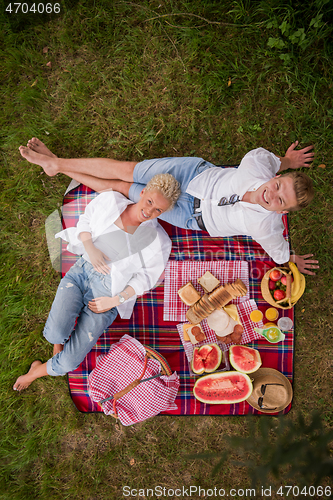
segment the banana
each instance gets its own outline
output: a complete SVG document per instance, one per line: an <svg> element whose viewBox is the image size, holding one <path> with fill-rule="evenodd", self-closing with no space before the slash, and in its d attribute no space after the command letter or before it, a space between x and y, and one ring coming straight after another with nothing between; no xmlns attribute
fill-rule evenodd
<svg viewBox="0 0 333 500"><path fill-rule="evenodd" d="M299 279L298 289L296 289L296 285L297 285L295 281L296 280L294 280L291 285L291 296L295 296L298 292L300 287L300 281Z"/></svg>
<svg viewBox="0 0 333 500"><path fill-rule="evenodd" d="M294 296L298 295L300 289L301 283L301 274L298 269L295 263L291 262L289 262L289 267L292 272L294 280L291 286L291 296L292 302Z"/></svg>
<svg viewBox="0 0 333 500"><path fill-rule="evenodd" d="M297 294L296 295L292 295L291 300L291 304L294 305L299 299L303 294L305 290L306 282L304 275L302 273L298 273L300 274L300 287Z"/></svg>

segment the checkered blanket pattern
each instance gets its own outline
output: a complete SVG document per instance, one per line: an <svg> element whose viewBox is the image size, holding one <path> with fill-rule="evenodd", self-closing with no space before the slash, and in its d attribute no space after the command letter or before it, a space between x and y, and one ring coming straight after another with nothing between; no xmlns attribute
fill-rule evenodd
<svg viewBox="0 0 333 500"><path fill-rule="evenodd" d="M180 379L180 387L175 402L178 410L168 410L160 414L179 415L239 415L260 413L245 402L229 405L206 405L196 400L193 395L193 386L196 379L190 374L186 354L177 329L177 321L163 321L164 287L162 283L149 293L139 297L130 320L116 319L111 328L104 333L92 350L76 370L68 374L68 382L71 396L76 407L82 412L102 412L101 407L88 396L88 375L96 365L98 356L107 353L113 343L117 342L126 333L161 353L167 360L172 370L177 372ZM209 261L213 260L232 261L247 261L249 268L249 285L251 299L255 300L260 310L264 313L269 306L262 298L260 290L260 281L267 270L274 267L274 263L257 243L248 237L242 236L223 238L210 237L207 232L195 231L187 231L162 222L162 224L172 239L171 261ZM294 339L293 332L289 330L284 341L278 344L270 344L263 339L255 340L248 345L260 350L262 366L276 368L291 380L293 375L293 361ZM63 210L63 227L75 226L79 216L95 193L82 185L65 195ZM62 270L64 275L77 258L67 252L64 244L62 258ZM280 316L288 316L294 321L293 309L286 311L280 310ZM285 236L287 239L287 217L284 215ZM289 411L289 406L284 412Z"/></svg>
<svg viewBox="0 0 333 500"><path fill-rule="evenodd" d="M197 281L206 271L210 271L220 282L223 285L228 282L234 282L238 277L242 280L248 289L247 294L243 297L238 297L230 303L236 304L242 302L250 298L249 293L249 267L247 261L223 261L185 261L181 262L177 261L169 261L165 270L164 293L164 315L163 319L166 321L186 321L186 312L188 308L180 299L177 291L190 280L201 296L204 291Z"/></svg>
<svg viewBox="0 0 333 500"><path fill-rule="evenodd" d="M128 335L124 335L118 342L112 345L108 353L97 358L96 366L88 377L90 398L97 403L117 393L125 388L132 382L142 375L146 352L141 343ZM170 376L163 376L143 382L116 401L116 412L122 424L126 426L145 420L167 410L178 410L174 403L179 387L179 378L175 372ZM160 363L154 359L148 359L147 365L142 380L161 373ZM102 404L103 411L107 415L114 415L113 400L109 400Z"/></svg>

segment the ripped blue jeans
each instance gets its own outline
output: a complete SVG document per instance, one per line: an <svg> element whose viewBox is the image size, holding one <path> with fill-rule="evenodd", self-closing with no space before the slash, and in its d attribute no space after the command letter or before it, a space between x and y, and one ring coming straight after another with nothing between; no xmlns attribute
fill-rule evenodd
<svg viewBox="0 0 333 500"><path fill-rule="evenodd" d="M47 361L47 373L52 376L59 376L76 369L95 344L103 332L112 324L118 313L116 307L103 313L93 313L88 307L88 302L94 298L105 296L111 296L111 280L110 275L104 275L95 271L92 265L81 257L69 270L61 281L44 329L43 334L47 341L53 344L64 344L64 350ZM76 318L77 322L75 327Z"/></svg>

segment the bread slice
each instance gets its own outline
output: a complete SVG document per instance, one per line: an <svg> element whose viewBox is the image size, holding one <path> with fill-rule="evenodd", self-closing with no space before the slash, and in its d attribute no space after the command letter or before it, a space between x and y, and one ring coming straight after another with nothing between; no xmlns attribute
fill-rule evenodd
<svg viewBox="0 0 333 500"><path fill-rule="evenodd" d="M214 307L208 300L208 296L209 295L205 294L200 298L200 300L194 304L188 312L193 319L195 318L196 324L200 322L208 316L214 311ZM189 319L189 316L186 317Z"/></svg>
<svg viewBox="0 0 333 500"><path fill-rule="evenodd" d="M209 294L208 299L212 304L217 309L221 308L225 306L232 300L237 297L243 296L247 294L247 289L244 283L238 277L234 283L227 283L223 286L218 287L214 291Z"/></svg>
<svg viewBox="0 0 333 500"><path fill-rule="evenodd" d="M217 309L221 308L228 304L233 298L233 297L229 292L224 286L221 286L209 294L208 299L212 304Z"/></svg>
<svg viewBox="0 0 333 500"><path fill-rule="evenodd" d="M188 321L194 325L197 325L204 319L201 314L197 313L193 310L193 307L191 307L186 313L186 317Z"/></svg>
<svg viewBox="0 0 333 500"><path fill-rule="evenodd" d="M201 298L199 302L201 303L206 315L210 315L214 310L215 308L208 298L208 294L204 294Z"/></svg>
<svg viewBox="0 0 333 500"><path fill-rule="evenodd" d="M178 290L178 294L180 298L186 305L191 307L194 304L199 300L201 296L194 287L191 281L187 283Z"/></svg>
<svg viewBox="0 0 333 500"><path fill-rule="evenodd" d="M239 278L233 283L228 283L224 286L220 286L208 294L206 293L201 297L199 293L196 291L191 282L188 283L177 292L185 304L190 306L190 309L186 312L186 317L189 322L195 325L199 324L202 320L206 318L216 309L221 309L234 299L234 298L246 295L247 289L244 283ZM192 300L197 299L190 304L189 299L190 294L192 294ZM184 291L185 293L185 301L184 298Z"/></svg>
<svg viewBox="0 0 333 500"><path fill-rule="evenodd" d="M190 341L190 339L188 333L187 333L189 328L190 328L194 325L190 324L185 324L184 322L183 327L183 337L185 341Z"/></svg>
<svg viewBox="0 0 333 500"><path fill-rule="evenodd" d="M206 270L205 274L198 279L198 283L202 286L205 292L208 293L214 290L220 283L220 282L213 274Z"/></svg>
<svg viewBox="0 0 333 500"><path fill-rule="evenodd" d="M231 283L230 285L233 291L233 293L236 297L245 296L247 292L247 288L246 286L241 279L237 278L234 283Z"/></svg>

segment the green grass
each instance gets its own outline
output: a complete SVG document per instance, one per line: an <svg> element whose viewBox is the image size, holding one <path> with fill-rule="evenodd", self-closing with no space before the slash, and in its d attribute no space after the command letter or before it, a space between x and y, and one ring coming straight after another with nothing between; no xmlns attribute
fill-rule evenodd
<svg viewBox="0 0 333 500"><path fill-rule="evenodd" d="M296 308L295 393L293 409L285 419L294 419L299 412L305 415L318 408L327 427L332 426L331 378L332 362L332 127L332 4L321 0L316 2L242 1L195 0L87 2L63 2L61 15L46 18L4 17L3 46L1 57L1 210L2 251L1 268L1 405L0 498L6 500L71 498L89 500L121 498L124 484L136 489L161 485L171 488L193 485L204 487L244 488L252 482L245 468L227 465L216 480L210 477L213 464L185 459L186 454L202 451L222 451L224 435L247 435L247 419L231 417L156 418L130 428L120 428L108 416L78 414L69 397L65 379L39 379L23 395L12 392L12 384L38 354L45 361L52 352L41 333L59 280L49 261L44 228L45 219L60 205L69 180L64 176L49 178L20 157L17 148L36 135L61 157L103 156L129 160L168 156L201 156L214 163L236 163L252 148L262 146L281 156L293 140L315 145L316 158L309 172L317 192L314 203L304 211L290 215L292 247L299 254L314 253L322 265L316 277L307 279L307 290ZM304 41L296 34L304 28ZM236 449L232 458L239 459Z"/></svg>

